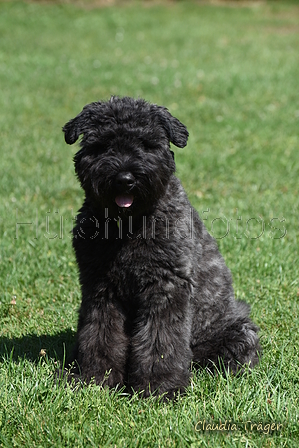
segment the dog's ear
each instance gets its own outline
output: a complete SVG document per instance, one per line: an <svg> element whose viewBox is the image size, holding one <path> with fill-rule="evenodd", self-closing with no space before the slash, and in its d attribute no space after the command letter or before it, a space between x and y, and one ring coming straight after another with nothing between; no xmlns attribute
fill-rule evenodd
<svg viewBox="0 0 299 448"><path fill-rule="evenodd" d="M186 147L189 134L185 125L180 122L177 118L173 117L167 109L158 105L158 114L160 121L166 132L170 142L171 142L177 147L181 148Z"/></svg>
<svg viewBox="0 0 299 448"><path fill-rule="evenodd" d="M84 107L80 114L79 114L74 118L67 122L62 129L64 133L66 143L70 144L70 145L74 143L78 140L79 136L88 130L90 126L90 122L92 118L93 103Z"/></svg>

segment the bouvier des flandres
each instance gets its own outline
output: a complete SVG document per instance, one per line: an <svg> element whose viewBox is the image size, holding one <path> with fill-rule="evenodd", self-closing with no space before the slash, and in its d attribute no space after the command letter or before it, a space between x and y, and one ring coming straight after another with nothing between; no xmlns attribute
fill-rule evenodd
<svg viewBox="0 0 299 448"><path fill-rule="evenodd" d="M79 268L82 295L72 373L73 377L109 386L126 385L129 390L142 391L145 397L154 392L172 398L176 391L182 391L189 383L191 364L235 372L245 364L253 366L258 362L259 346L258 329L249 318L249 306L244 302L235 300L231 275L214 241L192 207L180 182L174 174L175 166L173 153L170 149L170 142L181 149L187 145L188 132L185 126L170 114L166 108L150 104L141 99L112 97L108 102L94 102L84 107L81 113L63 127L67 144L74 144L82 133L81 148L74 157L76 173L86 196L73 231L73 244Z"/></svg>

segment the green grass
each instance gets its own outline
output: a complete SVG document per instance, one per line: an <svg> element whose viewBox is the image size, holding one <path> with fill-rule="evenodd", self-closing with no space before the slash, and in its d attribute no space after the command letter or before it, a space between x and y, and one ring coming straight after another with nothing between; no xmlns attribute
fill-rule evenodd
<svg viewBox="0 0 299 448"><path fill-rule="evenodd" d="M61 2L29 3L10 1L0 3L0 118L1 140L0 185L1 191L0 214L1 247L0 284L0 447L111 447L175 447L297 447L299 442L298 277L299 79L299 2L252 2L247 7L210 5L185 1L143 6L141 2L105 8L86 8ZM69 235L74 217L83 197L73 171L73 150L64 143L61 127L88 102L107 98L112 94L139 96L165 106L189 128L190 138L187 149L175 149L178 174L207 227L218 240L220 248L233 274L236 295L252 304L252 317L258 324L264 353L259 367L242 377L212 377L206 371L195 372L187 394L170 403L128 397L120 391L108 392L94 385L75 392L54 383L53 373L73 344L80 296L78 275ZM214 427L220 421L227 425L217 432Z"/></svg>

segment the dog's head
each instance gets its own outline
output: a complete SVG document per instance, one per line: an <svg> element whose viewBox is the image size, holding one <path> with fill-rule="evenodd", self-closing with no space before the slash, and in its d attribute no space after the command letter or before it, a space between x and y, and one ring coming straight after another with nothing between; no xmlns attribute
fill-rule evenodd
<svg viewBox="0 0 299 448"><path fill-rule="evenodd" d="M144 213L151 208L164 192L170 177L175 172L175 165L172 151L170 151L170 142L181 148L187 145L188 133L186 128L179 120L172 116L166 108L150 104L141 99L111 97L109 101L92 103L84 107L81 113L64 125L65 141L69 144L74 144L82 133L81 148L74 157L75 170L88 199L92 202L94 206L101 209L108 208L110 216L135 215Z"/></svg>

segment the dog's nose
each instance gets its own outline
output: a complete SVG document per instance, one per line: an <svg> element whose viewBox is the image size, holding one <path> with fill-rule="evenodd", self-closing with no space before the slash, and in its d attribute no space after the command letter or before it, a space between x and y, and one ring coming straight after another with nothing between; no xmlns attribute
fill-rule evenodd
<svg viewBox="0 0 299 448"><path fill-rule="evenodd" d="M128 189L132 188L135 182L135 178L132 173L128 172L120 172L116 177L115 181L118 188L124 189Z"/></svg>

